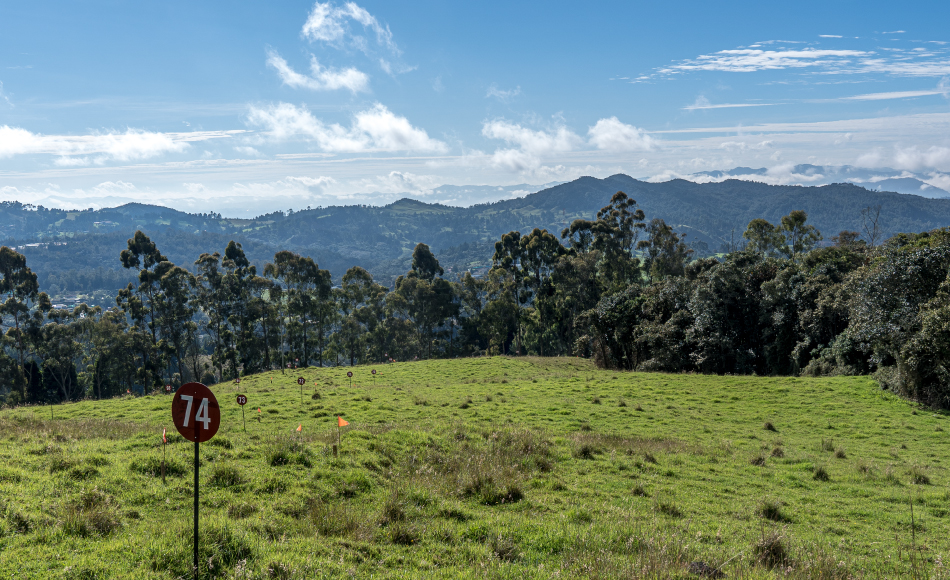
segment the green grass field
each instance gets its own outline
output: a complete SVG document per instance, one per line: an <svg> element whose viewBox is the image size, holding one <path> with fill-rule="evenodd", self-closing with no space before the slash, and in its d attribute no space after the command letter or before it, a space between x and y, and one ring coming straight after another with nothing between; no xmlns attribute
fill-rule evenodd
<svg viewBox="0 0 950 580"><path fill-rule="evenodd" d="M715 578L719 569L730 578L943 578L950 547L950 497L947 443L948 418L887 394L866 377L810 379L649 374L600 371L584 360L497 357L379 365L375 386L368 367L355 367L352 388L344 368L267 373L212 387L223 410L218 436L201 447L202 578ZM0 411L0 440L3 535L0 541L0 578L190 578L193 448L171 426L171 396L156 395L55 406L12 409ZM160 477L162 427L169 428L167 484ZM332 454L338 414L347 419L338 456ZM246 434L235 394L248 395ZM301 398L297 375L308 379Z"/></svg>

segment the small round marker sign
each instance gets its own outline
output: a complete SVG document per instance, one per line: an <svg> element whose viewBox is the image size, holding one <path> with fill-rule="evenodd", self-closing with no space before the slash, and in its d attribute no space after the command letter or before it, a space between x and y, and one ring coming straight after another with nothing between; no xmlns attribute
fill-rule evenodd
<svg viewBox="0 0 950 580"><path fill-rule="evenodd" d="M302 385L304 385L306 381L304 377L300 377L297 379L298 385L304 386Z"/></svg>
<svg viewBox="0 0 950 580"><path fill-rule="evenodd" d="M198 580L199 572L199 456L200 443L210 440L218 431L220 424L220 408L212 391L202 384L193 382L183 385L177 390L172 403L172 419L177 430L184 438L195 443L194 448L194 502L193 513L194 517L193 536L193 567L195 580Z"/></svg>
<svg viewBox="0 0 950 580"><path fill-rule="evenodd" d="M348 377L351 378L353 377L353 375L352 371L348 371L347 374Z"/></svg>
<svg viewBox="0 0 950 580"><path fill-rule="evenodd" d="M237 395L236 400L237 404L244 406L247 402L247 397L244 395Z"/></svg>
<svg viewBox="0 0 950 580"><path fill-rule="evenodd" d="M374 376L375 375L377 371L374 369L373 368L371 372Z"/></svg>
<svg viewBox="0 0 950 580"><path fill-rule="evenodd" d="M197 442L204 442L210 440L216 433L220 425L220 408L211 390L201 383L187 383L178 389L174 397L172 407L172 417L176 428L183 437L190 441Z"/></svg>

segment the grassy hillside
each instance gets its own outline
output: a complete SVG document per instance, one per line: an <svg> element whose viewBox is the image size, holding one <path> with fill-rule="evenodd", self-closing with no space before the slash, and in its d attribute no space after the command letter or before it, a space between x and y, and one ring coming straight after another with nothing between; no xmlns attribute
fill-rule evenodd
<svg viewBox="0 0 950 580"><path fill-rule="evenodd" d="M265 373L213 388L222 407L222 430L201 452L203 561L220 578L557 578L714 578L718 567L731 578L946 577L950 499L947 447L948 418L895 398L864 377L809 379L646 374L600 371L577 359L514 359L502 357L380 365L375 385L367 367L356 367L352 388L343 369L308 369L302 398L293 373ZM171 397L160 395L54 407L8 409L0 412L0 484L4 515L0 575L12 578L173 578L189 572L193 446L175 433L170 420ZM170 429L167 485L160 480L161 427ZM348 420L338 458L331 453L337 414ZM234 398L239 389L249 397L246 434Z"/></svg>

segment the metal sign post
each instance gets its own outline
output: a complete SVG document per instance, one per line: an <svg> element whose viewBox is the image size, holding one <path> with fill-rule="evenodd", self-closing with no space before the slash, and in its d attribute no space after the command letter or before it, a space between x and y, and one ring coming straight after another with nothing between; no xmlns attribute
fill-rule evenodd
<svg viewBox="0 0 950 580"><path fill-rule="evenodd" d="M373 377L373 382L375 388L376 385L376 370L372 368L371 373Z"/></svg>
<svg viewBox="0 0 950 580"><path fill-rule="evenodd" d="M301 377L298 377L297 382L300 388L300 402L302 406L302 387L306 382L305 378L303 376L299 376Z"/></svg>
<svg viewBox="0 0 950 580"><path fill-rule="evenodd" d="M348 371L347 374L347 375L349 379L349 386L352 387L352 379L353 375L352 371Z"/></svg>
<svg viewBox="0 0 950 580"><path fill-rule="evenodd" d="M244 395L237 395L236 403L241 406L242 414L242 421L243 429L246 433L246 422L245 415L244 406L247 402L247 397Z"/></svg>
<svg viewBox="0 0 950 580"><path fill-rule="evenodd" d="M194 442L194 526L193 567L195 580L199 579L199 459L199 444L211 439L216 433L220 425L220 408L211 390L201 383L187 383L178 389L172 402L172 418L177 430L186 439Z"/></svg>

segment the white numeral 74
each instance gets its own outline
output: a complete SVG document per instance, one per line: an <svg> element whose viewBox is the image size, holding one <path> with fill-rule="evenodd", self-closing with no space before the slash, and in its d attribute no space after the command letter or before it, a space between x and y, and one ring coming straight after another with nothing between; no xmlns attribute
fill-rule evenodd
<svg viewBox="0 0 950 580"><path fill-rule="evenodd" d="M203 398L200 403L195 417L196 421L204 423L204 429L208 429L210 421L208 398ZM181 399L187 402L185 417L184 416L183 427L188 427L190 418L193 400L193 396L185 395L181 395Z"/></svg>

